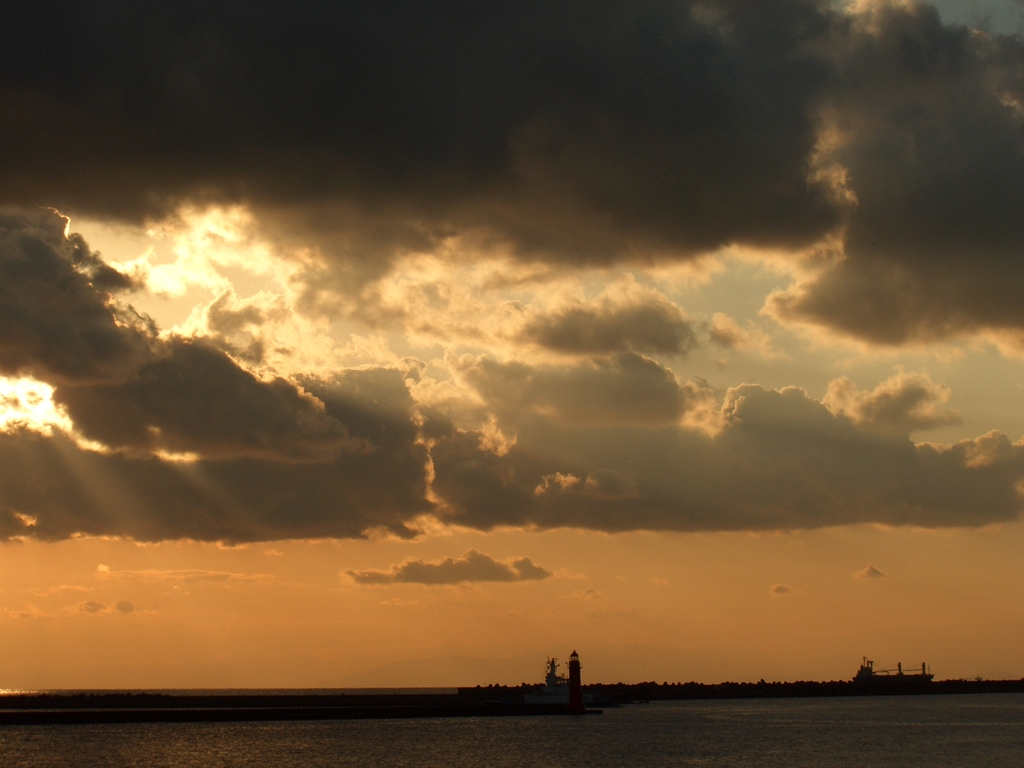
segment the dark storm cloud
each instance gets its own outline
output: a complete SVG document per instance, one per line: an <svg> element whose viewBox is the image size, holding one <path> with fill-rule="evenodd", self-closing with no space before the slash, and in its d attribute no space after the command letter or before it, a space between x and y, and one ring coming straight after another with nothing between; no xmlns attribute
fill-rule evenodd
<svg viewBox="0 0 1024 768"><path fill-rule="evenodd" d="M427 499L427 449L419 442L412 399L403 382L405 373L392 369L367 369L340 373L329 379L308 379L304 386L324 404L320 417L330 424L344 424L349 442L359 449L336 451L334 460L295 462L284 449L240 452L237 440L231 451L235 457L181 462L83 450L60 432L51 437L16 430L0 434L0 534L5 538L26 536L55 541L76 534L127 536L144 541L186 538L208 541L262 541L293 538L358 537L378 527L404 537L415 533L408 523L434 507ZM259 446L276 427L260 421L261 413L271 420L276 409L296 409L294 391L271 387L255 398L276 397L282 400L254 414L231 410L230 399L236 396L243 411L254 401L243 391L254 384L245 381L242 393L205 398L200 390L190 390L186 381L178 395L166 393L170 404L184 393L196 394L197 403L187 398L178 405L193 414L168 427L176 435L187 434L183 425L193 424L190 440L215 448L211 435L234 434ZM173 413L169 405L144 388L127 387L121 396L130 415L144 397L153 397L159 413ZM120 419L112 402L99 402L98 424L108 415L131 436L132 418ZM202 427L202 415L214 422L224 420L226 424ZM226 409L222 414L204 411L216 405Z"/></svg>
<svg viewBox="0 0 1024 768"><path fill-rule="evenodd" d="M1021 328L1024 323L1019 297L1024 286L1024 215L1024 41L1019 38L997 38L942 24L931 7L878 5L863 26L856 26L849 36L831 99L838 142L828 157L847 169L849 187L858 199L846 233L845 257L808 284L774 298L770 305L778 318L818 323L877 343L895 344L993 328Z"/></svg>
<svg viewBox="0 0 1024 768"><path fill-rule="evenodd" d="M64 237L66 221L50 211L21 211L0 209L0 373L32 375L54 383L104 380L121 377L139 365L150 353L152 329L145 320L127 311L115 312L109 304L110 290L130 287L130 281L104 264L79 236Z"/></svg>
<svg viewBox="0 0 1024 768"><path fill-rule="evenodd" d="M840 19L825 3L806 0L692 2L652 0L628 3L500 2L397 2L189 2L141 6L126 2L62 2L6 7L3 27L18 31L0 53L0 93L6 106L0 118L0 194L14 203L43 202L76 212L133 219L164 215L179 200L243 200L276 212L283 228L334 230L333 247L354 253L426 248L455 232L472 233L483 242L508 241L520 252L580 261L665 250L693 253L734 241L790 246L811 243L840 220L825 185L807 179L808 155L816 142L812 107L826 86L832 66L821 54Z"/></svg>
<svg viewBox="0 0 1024 768"><path fill-rule="evenodd" d="M265 351L263 342L251 332L266 323L268 314L265 309L238 301L232 290L228 290L208 306L205 313L209 340L235 357L255 365L263 362ZM283 316L287 310L281 310L269 314Z"/></svg>
<svg viewBox="0 0 1024 768"><path fill-rule="evenodd" d="M595 306L571 307L537 317L528 324L522 334L524 338L556 351L574 354L614 353L630 351L644 353L685 354L697 346L697 338L690 324L678 307L666 300L652 300L620 305L606 303Z"/></svg>
<svg viewBox="0 0 1024 768"><path fill-rule="evenodd" d="M330 460L340 451L359 451L367 447L350 438L343 424L326 413L322 403L281 378L264 381L238 366L227 354L201 339L160 338L153 322L114 300L109 290L131 288L131 282L105 264L79 236L64 237L65 220L51 211L19 212L0 212L0 374L30 375L55 385L54 400L65 407L79 432L116 450L192 452L205 457L272 456L294 460Z"/></svg>
<svg viewBox="0 0 1024 768"><path fill-rule="evenodd" d="M536 366L466 356L457 362L456 373L478 395L507 437L498 442L472 430L457 430L438 409L417 409L399 368L369 368L292 381L258 379L205 339L160 338L151 324L122 307L107 289L126 287L80 239L64 240L58 215L45 213L9 217L3 265L8 304L0 305L0 341L7 373L30 372L57 385L54 394L82 434L122 452L86 451L58 430L50 437L14 427L0 435L0 530L5 538L61 539L78 534L127 536L144 541L182 538L235 541L361 536L378 527L411 537L416 516L439 510L447 521L485 529L498 525L569 526L610 531L642 529L701 530L795 528L867 522L927 525L976 525L1017 517L1024 448L997 432L948 447L912 444L907 432L951 422L956 416L940 407L948 393L925 376L901 373L869 393L837 381L822 404L799 390L767 391L751 384L731 390L721 408L704 384L680 383L672 371L632 351L567 365ZM162 451L192 452L198 460L178 463L155 457ZM520 577L537 572L518 562ZM712 434L684 426L702 423Z"/></svg>
<svg viewBox="0 0 1024 768"><path fill-rule="evenodd" d="M427 562L418 559L408 560L393 566L388 570L344 571L358 584L371 584L415 583L429 585L451 585L475 582L511 582L541 580L551 577L552 573L543 567L535 565L528 557L515 559L510 562L498 561L485 554L471 549L458 558L447 557L435 562Z"/></svg>
<svg viewBox="0 0 1024 768"><path fill-rule="evenodd" d="M159 353L123 382L88 386L60 386L54 393L54 401L64 406L81 434L113 448L197 453L205 457L272 456L302 460L328 460L341 450L356 451L363 447L350 438L344 424L326 414L321 404L281 378L265 382L245 371L221 351L203 341L174 338L160 344Z"/></svg>
<svg viewBox="0 0 1024 768"><path fill-rule="evenodd" d="M61 539L75 534L122 535L144 540L187 538L233 541L325 536L360 536L370 528L384 528L403 536L413 535L406 522L433 507L427 499L427 450L420 442L413 402L404 382L405 373L396 369L345 370L329 378L306 378L303 388L282 379L260 380L206 340L158 336L153 325L116 303L106 288L129 287L120 275L104 265L81 238L64 239L64 219L48 212L6 214L0 253L0 374L31 374L55 385L53 398L71 418L78 433L118 453L85 450L58 430L51 438L12 426L0 436L0 535ZM153 457L163 451L193 453L199 460L181 464Z"/></svg>
<svg viewBox="0 0 1024 768"><path fill-rule="evenodd" d="M1017 519L1021 506L1019 487L1024 477L1024 445L995 432L950 446L914 444L892 419L873 422L862 413L833 412L798 388L772 392L751 384L730 390L723 405L703 420L720 428L713 434L662 421L577 421L549 408L522 410L513 424L499 419L498 426L512 436L498 456L482 432L457 429L439 413L424 408L422 431L401 370L356 370L303 384L366 450L341 453L333 462L303 463L249 458L179 463L83 450L58 431L51 438L20 429L0 434L0 533L6 538L62 539L77 534L126 536L145 541L183 538L236 542L291 538L358 537L380 528L401 536L415 536L415 519L422 514L438 514L443 521L485 530L505 525L533 528L571 527L612 532L634 530L759 530L809 528L871 522L932 527L971 526ZM518 560L511 565L521 578L543 575ZM705 400L693 408L709 410Z"/></svg>
<svg viewBox="0 0 1024 768"><path fill-rule="evenodd" d="M588 528L598 530L732 530L810 528L868 522L896 525L969 526L1016 519L1022 506L1018 486L1024 476L1024 446L996 432L947 447L912 443L905 433L879 429L833 413L799 389L773 391L748 384L730 391L721 412L721 430L715 435L669 425L568 424L542 415L521 416L515 430L516 443L502 456L485 450L480 434L455 431L433 444L434 490L447 505L450 522L488 529L500 525Z"/></svg>
<svg viewBox="0 0 1024 768"><path fill-rule="evenodd" d="M426 450L417 445L389 446L354 454L344 454L332 463L300 463L247 459L178 463L82 450L60 433L50 437L24 432L0 434L0 532L6 538L21 536L50 541L64 539L76 534L126 536L142 541L181 539L236 542L300 538L361 537L370 529L383 528L403 537L414 534L406 523L433 507L426 499Z"/></svg>
<svg viewBox="0 0 1024 768"><path fill-rule="evenodd" d="M1018 257L1024 244L1024 158L1021 123L1024 100L1024 45L1019 37L990 36L942 23L933 7L909 2L859 4L856 16L824 0L640 0L636 2L449 2L187 2L142 5L121 1L7 4L0 22L14 33L0 52L0 201L53 205L72 212L134 220L165 215L181 202L243 201L255 207L270 237L319 247L327 260L307 273L306 307L336 308L331 293L350 293L386 271L397 253L433 250L459 234L465 251L505 245L524 257L583 263L701 253L734 243L786 249L807 247L829 234L845 233L846 260L772 303L781 319L821 324L888 345L986 328L1020 328L1024 322L1016 301L1024 282ZM589 341L553 333L556 345Z"/></svg>

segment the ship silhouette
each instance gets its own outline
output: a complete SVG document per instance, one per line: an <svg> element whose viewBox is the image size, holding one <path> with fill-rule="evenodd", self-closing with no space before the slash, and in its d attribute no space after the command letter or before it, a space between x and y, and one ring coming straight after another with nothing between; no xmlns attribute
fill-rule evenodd
<svg viewBox="0 0 1024 768"><path fill-rule="evenodd" d="M920 671L904 672L902 662L898 663L895 668L885 669L875 669L873 661L863 657L861 666L853 679L854 684L865 687L891 689L900 689L926 687L932 682L933 676L928 669L925 663L921 664Z"/></svg>
<svg viewBox="0 0 1024 768"><path fill-rule="evenodd" d="M527 693L523 695L523 701L528 704L563 704L568 706L570 702L570 692L569 677L559 672L559 663L557 658L551 657L546 659L544 688L540 692ZM593 704L593 697L588 693L582 693L583 704Z"/></svg>

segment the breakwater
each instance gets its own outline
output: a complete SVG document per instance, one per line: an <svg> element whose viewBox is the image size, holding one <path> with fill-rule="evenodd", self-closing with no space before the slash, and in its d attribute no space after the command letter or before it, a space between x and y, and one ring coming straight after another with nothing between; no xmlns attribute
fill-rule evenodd
<svg viewBox="0 0 1024 768"><path fill-rule="evenodd" d="M725 699L842 697L848 696L927 695L1005 693L1024 693L1024 678L1017 680L964 680L918 681L905 678L880 676L868 683L847 680L833 681L756 682L688 683L650 682L583 685L583 691L594 701L604 706L639 701ZM524 693L532 693L538 687L524 684L520 686L491 686L458 689L461 695L475 695L502 700L513 700Z"/></svg>
<svg viewBox="0 0 1024 768"><path fill-rule="evenodd" d="M454 717L491 717L569 715L566 705L528 704L512 701L492 701L480 696L453 694L404 694L352 695L286 694L253 695L239 694L179 695L159 693L82 693L72 694L31 694L0 697L0 725L90 724L109 723L280 721ZM589 710L586 714L599 714L600 710Z"/></svg>
<svg viewBox="0 0 1024 768"><path fill-rule="evenodd" d="M96 692L19 694L0 697L0 725L178 722L222 722L537 716L567 716L566 704L523 704L523 695L537 692L538 686L524 684L520 686L480 686L457 689L457 693L395 693L361 694L275 693L185 694L134 692ZM588 684L582 689L594 706L606 707L633 702L677 700L799 698L859 696L1024 693L1024 680L946 680L906 685L884 677L872 684L843 681L684 683ZM586 714L599 714L601 709L588 709Z"/></svg>

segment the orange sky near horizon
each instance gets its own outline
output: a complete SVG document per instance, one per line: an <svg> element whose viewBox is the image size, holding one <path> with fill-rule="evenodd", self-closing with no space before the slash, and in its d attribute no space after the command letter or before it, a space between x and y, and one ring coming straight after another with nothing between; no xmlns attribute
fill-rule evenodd
<svg viewBox="0 0 1024 768"><path fill-rule="evenodd" d="M413 543L386 541L275 542L231 549L186 542L141 546L127 542L80 539L55 544L17 543L6 548L0 622L8 651L0 667L5 688L382 687L533 683L541 679L543 659L578 650L585 661L586 682L850 679L863 654L885 666L929 664L938 678L1018 679L1023 588L1018 577L1021 530L1018 524L969 531L933 531L863 527L771 534L583 534L571 531L478 533L456 532ZM435 560L475 548L502 560L525 552L555 575L539 582L428 586L417 584L357 586L345 570L386 567L406 559ZM864 575L871 564L884 576Z"/></svg>

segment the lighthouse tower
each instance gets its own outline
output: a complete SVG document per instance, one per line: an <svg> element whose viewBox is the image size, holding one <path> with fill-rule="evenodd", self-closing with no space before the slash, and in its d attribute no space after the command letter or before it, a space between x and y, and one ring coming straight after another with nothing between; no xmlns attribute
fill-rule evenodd
<svg viewBox="0 0 1024 768"><path fill-rule="evenodd" d="M570 656L569 663L569 700L568 709L570 713L583 713L585 709L582 696L581 675L581 666L577 652L574 650Z"/></svg>

